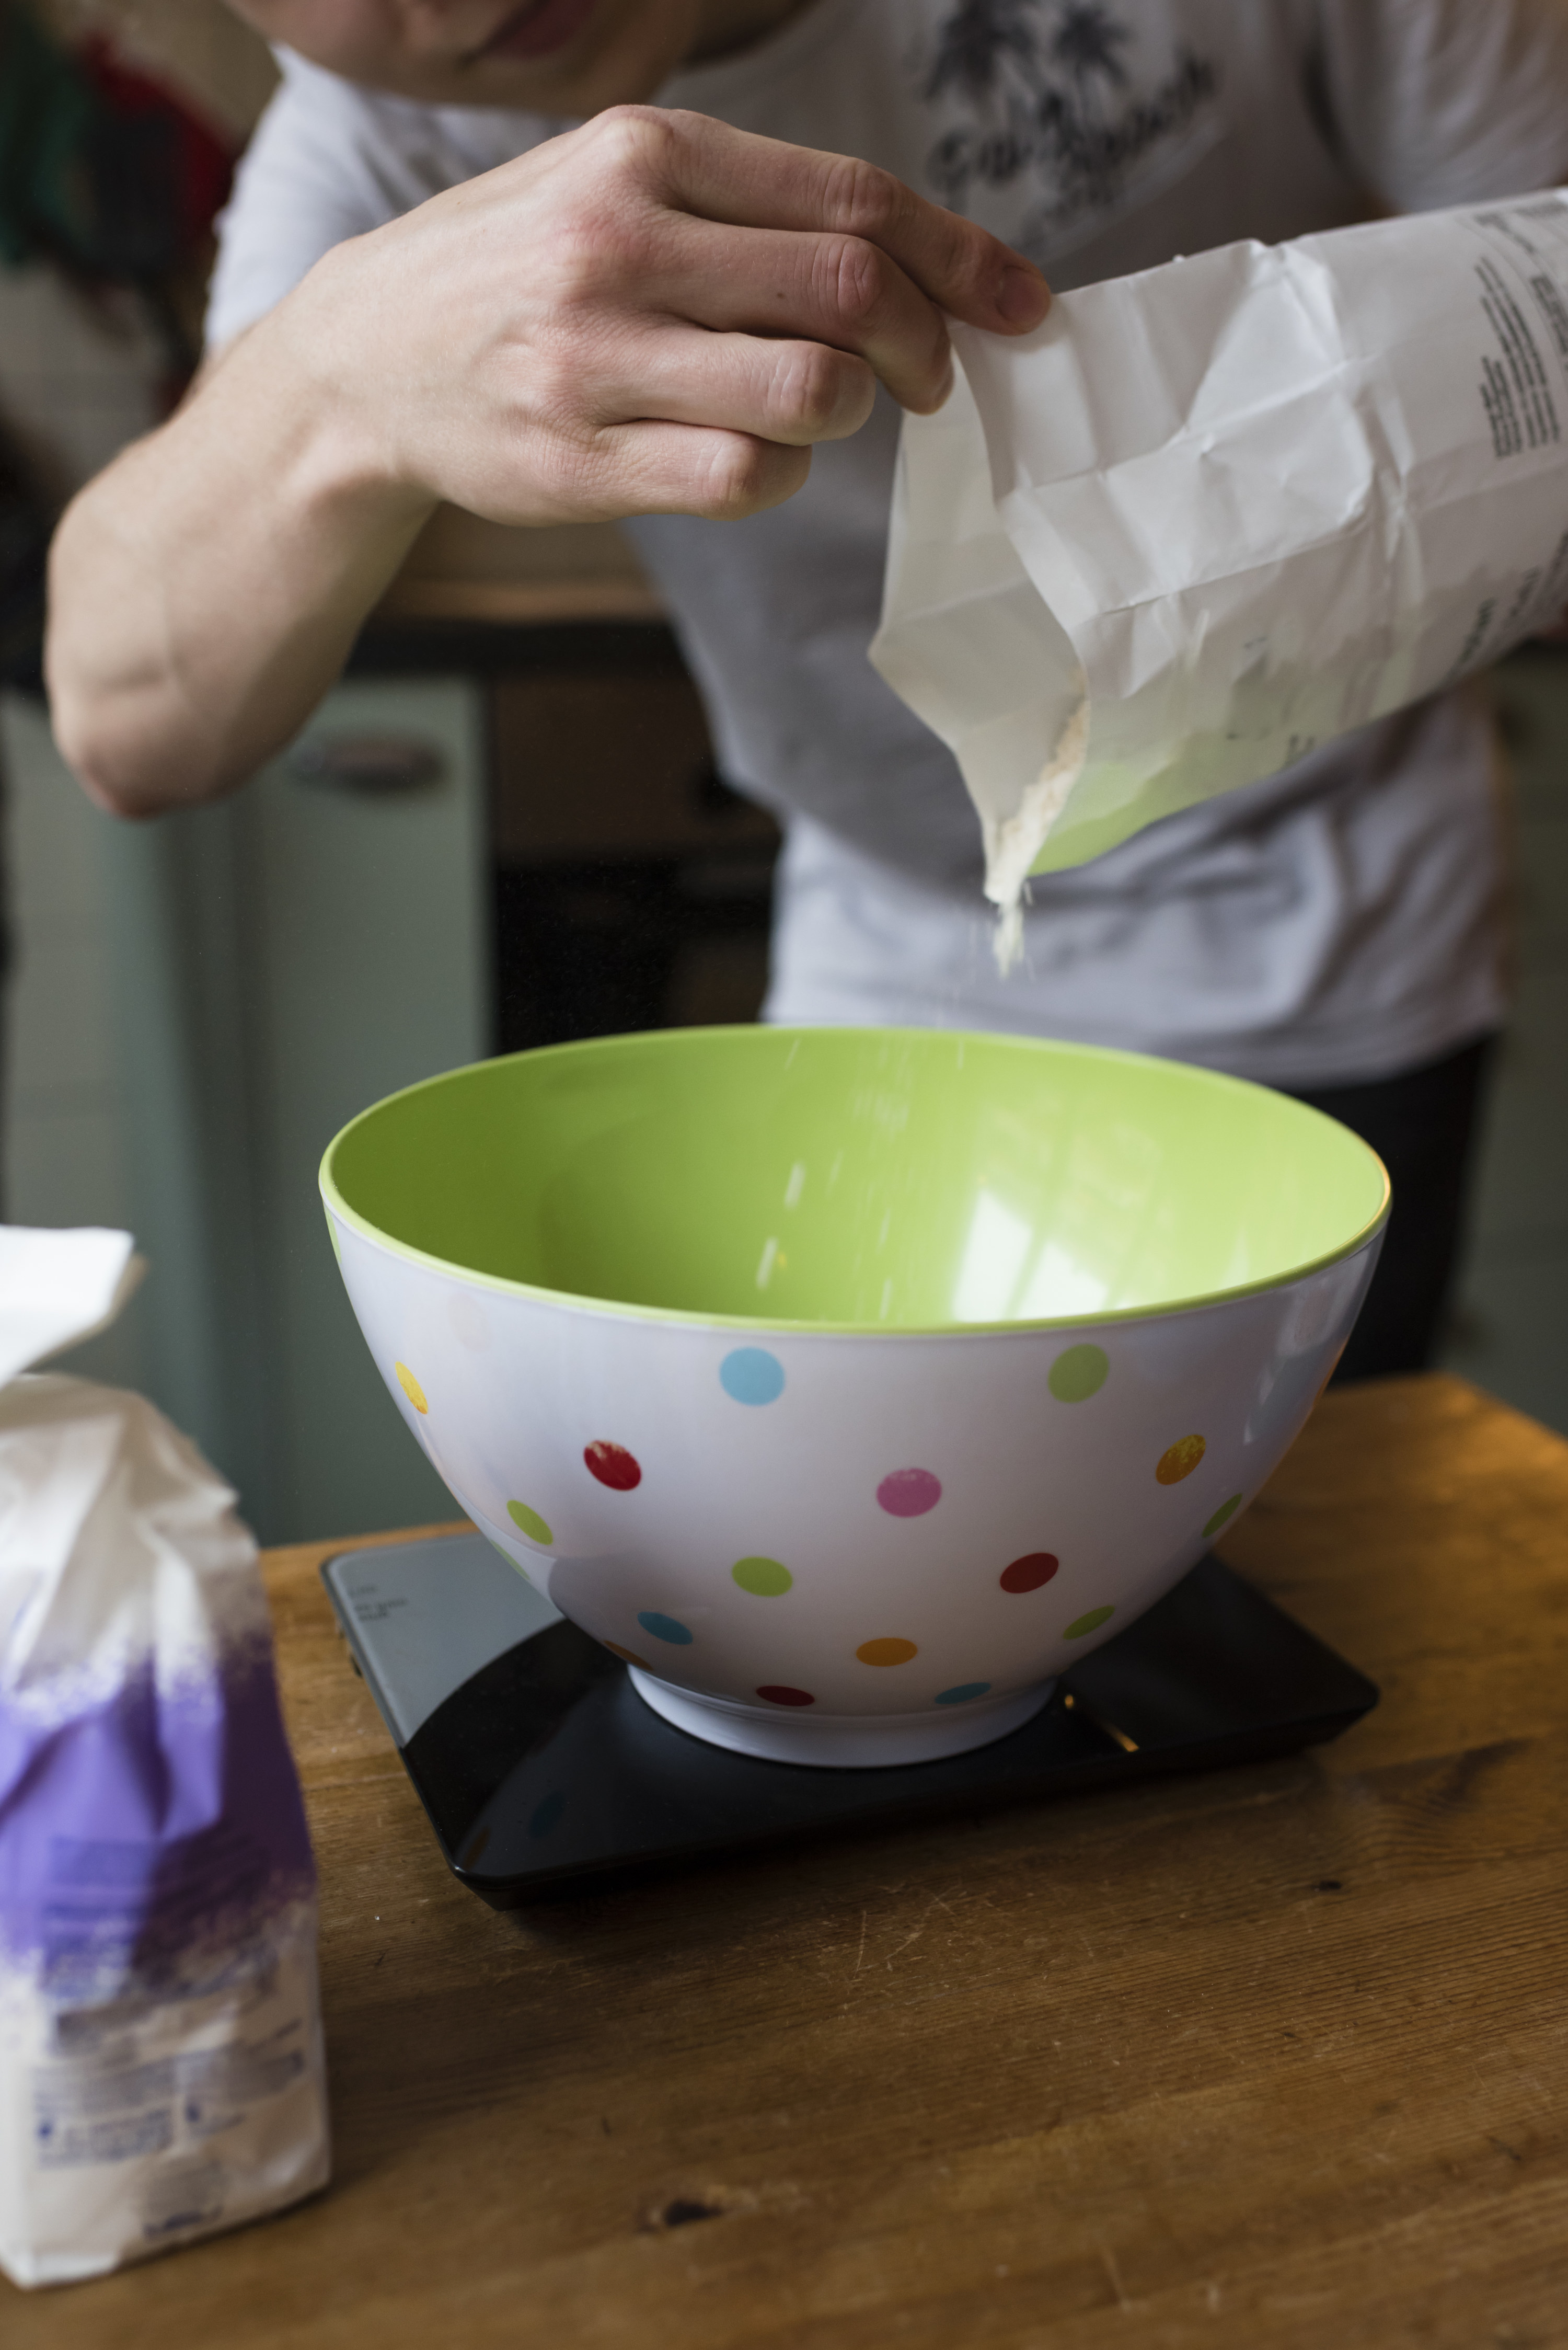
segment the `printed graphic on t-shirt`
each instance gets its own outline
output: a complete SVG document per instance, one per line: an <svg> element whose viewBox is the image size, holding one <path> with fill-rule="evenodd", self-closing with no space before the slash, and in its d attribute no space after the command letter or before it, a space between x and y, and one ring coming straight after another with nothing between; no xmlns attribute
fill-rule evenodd
<svg viewBox="0 0 1568 2350"><path fill-rule="evenodd" d="M1060 244L1118 209L1137 189L1180 161L1182 151L1217 130L1220 67L1182 38L1154 34L1104 0L958 0L915 65L919 96L947 120L927 163L939 193L954 209L971 211L986 193L1027 180L1042 192L1024 223L1020 243Z"/></svg>

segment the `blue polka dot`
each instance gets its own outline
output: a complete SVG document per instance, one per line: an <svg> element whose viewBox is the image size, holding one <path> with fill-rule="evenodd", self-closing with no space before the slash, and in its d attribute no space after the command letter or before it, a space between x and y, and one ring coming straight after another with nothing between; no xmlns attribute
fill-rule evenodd
<svg viewBox="0 0 1568 2350"><path fill-rule="evenodd" d="M975 1682L952 1687L938 1694L934 1701L940 1705L954 1705L971 1701L988 1693L992 1686L990 1682Z"/></svg>
<svg viewBox="0 0 1568 2350"><path fill-rule="evenodd" d="M673 1645L691 1645L695 1638L691 1629L677 1620L657 1611L643 1611L639 1614L637 1620L641 1627L654 1637Z"/></svg>
<svg viewBox="0 0 1568 2350"><path fill-rule="evenodd" d="M721 1364L720 1378L722 1388L732 1399L745 1405L763 1406L776 1400L786 1384L783 1366L772 1353L757 1347L742 1347L731 1352Z"/></svg>

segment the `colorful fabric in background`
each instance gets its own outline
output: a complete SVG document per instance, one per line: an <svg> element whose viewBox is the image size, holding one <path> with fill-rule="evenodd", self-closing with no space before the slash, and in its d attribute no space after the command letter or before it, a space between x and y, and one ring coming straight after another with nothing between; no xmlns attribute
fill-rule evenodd
<svg viewBox="0 0 1568 2350"><path fill-rule="evenodd" d="M201 312L215 216L228 196L235 156L223 134L198 116L177 91L122 57L107 36L95 34L73 49L61 43L22 0L0 0L0 267L54 266L88 298L111 288L131 291L149 317L165 357L163 403L171 410L188 383L199 356ZM40 692L46 559L56 505L21 446L0 420L0 687Z"/></svg>
<svg viewBox="0 0 1568 2350"><path fill-rule="evenodd" d="M131 287L145 303L168 352L175 396L194 367L200 342L182 315L178 282L193 265L204 270L213 221L228 194L235 156L221 131L199 117L175 89L120 56L109 37L96 34L73 49L62 45L21 0L0 0L0 261L12 267L50 262L83 286Z"/></svg>
<svg viewBox="0 0 1568 2350"><path fill-rule="evenodd" d="M88 137L94 109L88 82L67 54L16 0L0 0L0 262L16 268L44 255L76 254L88 241L89 223L76 161Z"/></svg>

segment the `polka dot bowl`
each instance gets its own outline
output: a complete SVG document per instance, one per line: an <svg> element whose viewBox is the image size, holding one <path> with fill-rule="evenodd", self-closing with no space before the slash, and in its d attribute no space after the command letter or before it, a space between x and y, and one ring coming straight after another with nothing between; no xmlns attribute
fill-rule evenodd
<svg viewBox="0 0 1568 2350"><path fill-rule="evenodd" d="M788 1762L843 1766L908 1762L986 1743L1030 1718L1064 1667L1152 1605L1251 1501L1299 1430L1344 1346L1370 1278L1389 1203L1383 1167L1345 1128L1281 1095L1180 1065L1049 1043L928 1031L734 1028L597 1040L487 1063L431 1080L367 1110L327 1149L321 1184L344 1280L373 1357L410 1431L476 1525L566 1615L628 1663L645 1700L684 1730L721 1744Z"/></svg>

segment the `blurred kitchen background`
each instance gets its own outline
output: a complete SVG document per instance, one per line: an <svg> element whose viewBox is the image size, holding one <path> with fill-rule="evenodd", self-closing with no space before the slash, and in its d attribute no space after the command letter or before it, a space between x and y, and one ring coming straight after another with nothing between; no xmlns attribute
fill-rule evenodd
<svg viewBox="0 0 1568 2350"><path fill-rule="evenodd" d="M613 529L506 533L440 514L363 639L350 673L292 747L233 804L136 827L98 815L61 768L27 663L16 598L0 601L0 760L12 956L4 1045L3 1215L23 1224L120 1224L136 1231L153 1274L120 1324L72 1362L153 1396L235 1482L264 1540L324 1537L452 1515L452 1504L404 1431L371 1367L340 1287L315 1188L320 1150L348 1117L396 1087L493 1051L626 1027L751 1019L763 990L774 827L716 773L701 712L653 594ZM273 81L266 50L211 0L0 0L0 426L45 509L166 411L197 336L212 203ZM1495 1088L1465 1276L1446 1365L1568 1432L1568 650L1530 648L1496 679L1515 775L1521 873L1519 1008ZM90 166L112 198L109 250L83 251L49 164L82 104L98 108ZM16 507L0 557L14 586L26 556Z"/></svg>

